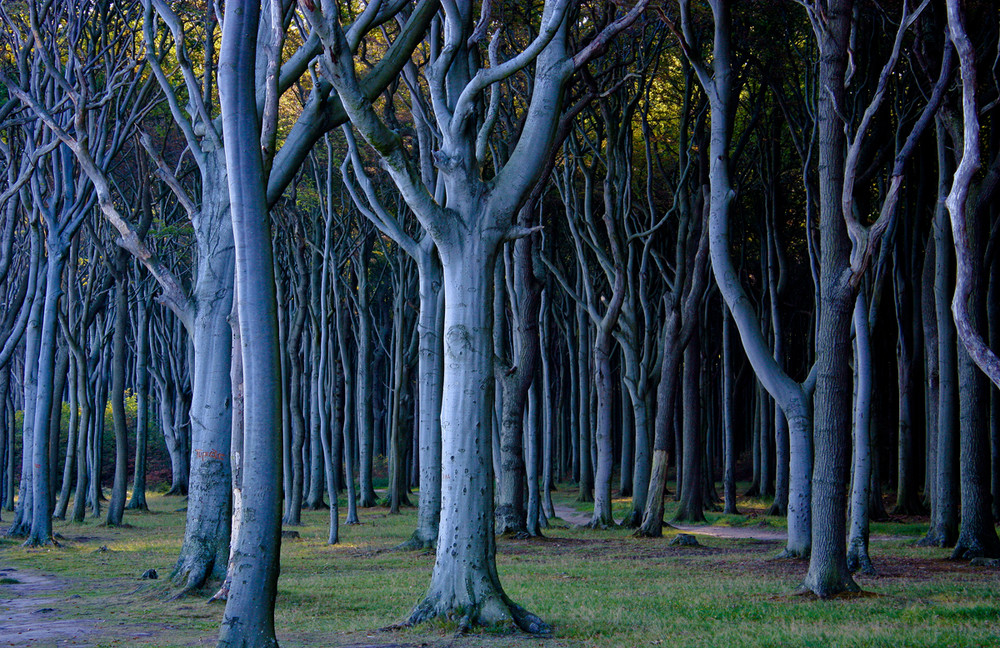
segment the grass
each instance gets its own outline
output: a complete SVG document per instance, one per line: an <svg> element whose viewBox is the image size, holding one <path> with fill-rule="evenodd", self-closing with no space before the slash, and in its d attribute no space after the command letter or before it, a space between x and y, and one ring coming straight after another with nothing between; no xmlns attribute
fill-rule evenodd
<svg viewBox="0 0 1000 648"><path fill-rule="evenodd" d="M806 562L770 560L781 547L777 542L701 537L702 548L668 547L672 532L657 540L637 540L625 529L600 531L578 528L551 528L543 540L499 540L498 569L510 597L555 626L551 639L488 634L456 638L440 624L384 633L377 630L404 619L426 590L434 555L388 551L411 534L417 516L412 508L392 517L383 509L362 509L362 525L341 528L342 545L326 546L328 512L304 512L300 538L283 540L276 624L283 647L393 644L466 647L559 646L598 648L646 646L723 647L777 646L886 647L1000 646L1000 581L995 572L946 561L947 550L913 547L915 522L873 528L872 556L882 575L858 580L873 596L820 602L793 595L806 570ZM53 575L63 585L53 606L62 615L96 625L96 641L135 646L214 645L223 607L203 603L209 594L170 602L171 587L167 579L179 549L183 528L182 499L150 496L151 513L126 512L129 528L104 528L94 520L82 525L56 523L61 547L29 551L10 539L0 539L0 565ZM732 526L758 524L762 518L780 530L779 518L763 517L766 501L740 500L740 516L709 515L711 521ZM575 490L566 487L553 494L561 504L586 510L588 505L575 503ZM160 580L143 582L139 576L150 567L158 570ZM615 511L622 515L629 500L616 500ZM9 597L5 585L0 585L0 599ZM675 504L668 499L668 520Z"/></svg>

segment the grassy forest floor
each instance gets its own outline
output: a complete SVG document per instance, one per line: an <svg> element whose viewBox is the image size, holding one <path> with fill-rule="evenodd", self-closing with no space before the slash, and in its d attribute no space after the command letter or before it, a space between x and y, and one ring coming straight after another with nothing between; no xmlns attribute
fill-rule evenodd
<svg viewBox="0 0 1000 648"><path fill-rule="evenodd" d="M874 523L871 551L878 575L858 579L866 595L821 602L794 594L808 567L805 561L774 560L782 540L697 534L700 547L669 546L677 531L666 527L663 539L639 540L624 529L593 531L558 522L539 540L499 540L498 567L509 596L553 625L554 636L542 639L516 634L482 634L458 637L444 624L385 631L379 629L402 620L425 591L433 563L432 553L399 553L390 550L408 537L415 525L415 508L390 517L384 508L361 509L361 526L341 527L342 545L326 546L328 511L304 512L299 538L283 540L276 624L282 647L397 646L414 647L617 647L654 646L739 648L745 646L1000 646L1000 571L947 560L948 550L913 547L925 525L918 519ZM184 499L153 495L150 513L126 512L127 528L105 528L95 520L82 525L56 523L60 548L28 550L12 539L0 538L0 646L213 646L217 637L223 604L205 604L212 592L171 602L168 577L183 535ZM750 536L781 533L784 520L764 516L765 501L744 499L739 517L709 514L711 525L697 530L742 529ZM576 522L587 516L588 505L575 503L575 491L566 487L555 494L559 510ZM146 569L157 569L159 580L140 580ZM616 500L617 511L623 515L629 500Z"/></svg>

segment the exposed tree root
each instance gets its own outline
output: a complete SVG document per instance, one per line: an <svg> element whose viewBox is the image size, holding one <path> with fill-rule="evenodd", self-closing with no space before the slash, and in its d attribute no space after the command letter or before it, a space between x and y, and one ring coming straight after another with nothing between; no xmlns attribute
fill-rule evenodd
<svg viewBox="0 0 1000 648"><path fill-rule="evenodd" d="M917 542L915 546L926 547L935 547L944 548L954 546L957 538L951 537L951 533L938 526L932 526L929 530L926 536Z"/></svg>
<svg viewBox="0 0 1000 648"><path fill-rule="evenodd" d="M618 528L617 522L616 524L612 518L610 521L605 519L594 517L587 523L580 526L583 528L587 528L597 530L603 530Z"/></svg>
<svg viewBox="0 0 1000 648"><path fill-rule="evenodd" d="M950 557L951 560L970 560L974 558L996 558L1000 557L1000 548L993 542L977 540L970 540L960 537Z"/></svg>
<svg viewBox="0 0 1000 648"><path fill-rule="evenodd" d="M230 589L230 583L227 577L227 579L211 598L210 598L205 602L209 604L217 602L223 602L227 601Z"/></svg>
<svg viewBox="0 0 1000 648"><path fill-rule="evenodd" d="M636 538L649 539L662 538L662 525L656 525L654 530L647 529L645 526L640 526L632 535Z"/></svg>
<svg viewBox="0 0 1000 648"><path fill-rule="evenodd" d="M635 529L639 527L642 521L643 511L632 508L619 525L624 528Z"/></svg>
<svg viewBox="0 0 1000 648"><path fill-rule="evenodd" d="M29 537L21 546L24 548L37 548L49 546L57 547L62 546L53 538L35 538Z"/></svg>
<svg viewBox="0 0 1000 648"><path fill-rule="evenodd" d="M797 560L808 559L810 553L808 549L790 549L787 547L773 557L773 560Z"/></svg>
<svg viewBox="0 0 1000 648"><path fill-rule="evenodd" d="M444 601L439 597L429 596L416 607L402 627L410 627L434 619L457 623L457 634L463 634L477 627L496 629L507 627L538 636L550 636L552 631L551 627L535 615L514 603L506 595L496 594L479 601L473 606L459 606L450 601Z"/></svg>
<svg viewBox="0 0 1000 648"><path fill-rule="evenodd" d="M766 510L765 515L772 516L783 516L787 515L787 503L783 503L776 500L772 502L770 507Z"/></svg>
<svg viewBox="0 0 1000 648"><path fill-rule="evenodd" d="M872 576L877 574L867 550L867 549L852 546L849 549L847 556L848 569L853 573L857 573L863 575Z"/></svg>
<svg viewBox="0 0 1000 648"><path fill-rule="evenodd" d="M827 580L821 583L811 583L808 574L806 580L798 592L798 594L807 596L812 595L820 599L828 599L846 597L851 597L851 595L857 595L861 592L860 588L850 575L834 580Z"/></svg>
<svg viewBox="0 0 1000 648"><path fill-rule="evenodd" d="M432 552L436 547L436 542L433 540L429 540L423 537L418 531L414 531L410 538L402 543L392 548L392 551L421 551Z"/></svg>

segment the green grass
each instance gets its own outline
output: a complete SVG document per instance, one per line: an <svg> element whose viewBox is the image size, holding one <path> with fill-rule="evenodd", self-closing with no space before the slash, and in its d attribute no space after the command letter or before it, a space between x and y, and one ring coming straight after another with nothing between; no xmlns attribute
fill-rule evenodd
<svg viewBox="0 0 1000 648"><path fill-rule="evenodd" d="M804 561L772 561L780 543L700 537L701 548L669 547L670 530L657 540L634 539L627 529L550 528L544 540L499 540L498 569L509 596L553 625L556 636L544 640L515 635L482 634L455 639L441 624L385 633L377 630L404 619L426 590L434 558L431 554L388 551L409 536L416 522L415 509L392 517L383 509L362 509L362 525L341 528L342 545L326 546L328 512L304 512L300 539L283 541L276 624L283 647L391 644L468 647L565 646L596 648L651 646L742 648L756 646L901 647L1000 646L1000 580L995 572L945 560L947 550L914 547L912 523L878 526L871 553L881 576L858 581L874 596L820 602L793 595L806 570ZM125 513L130 528L110 529L91 521L83 525L56 523L61 547L28 551L11 539L0 540L0 564L54 575L64 586L55 605L60 615L97 622L95 641L140 646L214 645L223 606L203 602L211 592L173 602L166 600L173 591L167 579L179 549L183 528L182 499L150 496L151 514ZM762 516L766 501L740 500L741 516L709 515L714 522L735 526L758 524L761 518L780 529L779 518ZM562 504L571 505L577 492L568 486L553 494ZM160 580L143 582L139 577L149 567L159 571ZM616 514L627 511L629 500L615 501ZM150 632L152 636L132 638L134 630ZM668 519L675 503L668 498Z"/></svg>

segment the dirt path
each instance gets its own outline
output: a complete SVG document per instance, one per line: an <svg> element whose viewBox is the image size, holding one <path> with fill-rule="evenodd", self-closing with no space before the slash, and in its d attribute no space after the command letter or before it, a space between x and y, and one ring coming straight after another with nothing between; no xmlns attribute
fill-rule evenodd
<svg viewBox="0 0 1000 648"><path fill-rule="evenodd" d="M711 537L734 539L743 539L784 542L787 538L787 532L779 529L755 526L738 527L707 525L691 525L671 523L668 527L686 533ZM591 520L589 515L557 503L555 510L558 517L573 525L585 525Z"/></svg>
<svg viewBox="0 0 1000 648"><path fill-rule="evenodd" d="M65 596L64 591L69 584L50 575L11 568L0 568L0 630L0 646L93 646L98 637L96 623L90 620L61 618L73 612L74 598Z"/></svg>

